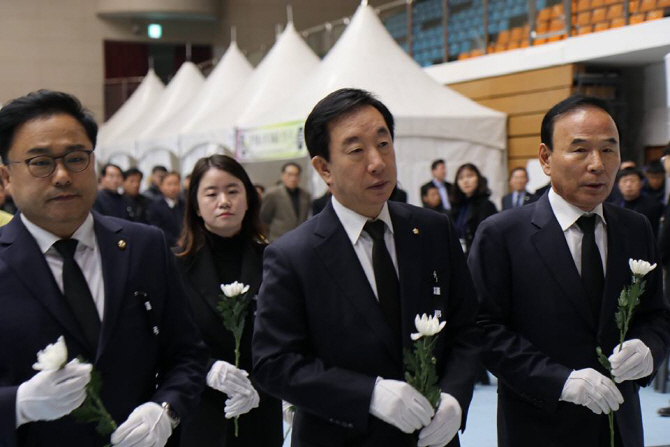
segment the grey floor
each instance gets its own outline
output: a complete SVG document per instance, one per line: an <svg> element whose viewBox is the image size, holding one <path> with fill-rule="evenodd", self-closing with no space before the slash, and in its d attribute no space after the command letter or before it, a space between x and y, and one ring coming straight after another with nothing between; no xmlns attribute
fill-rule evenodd
<svg viewBox="0 0 670 447"><path fill-rule="evenodd" d="M461 435L461 447L496 447L496 434L495 421L497 393L495 385L489 386L481 386L477 385L468 415L468 428L465 433ZM670 394L663 394L656 392L650 388L645 388L640 391L642 408L645 439L645 447L655 447L670 446L670 417L659 417L656 412L657 408L670 406ZM290 447L290 443L287 439L283 447Z"/></svg>

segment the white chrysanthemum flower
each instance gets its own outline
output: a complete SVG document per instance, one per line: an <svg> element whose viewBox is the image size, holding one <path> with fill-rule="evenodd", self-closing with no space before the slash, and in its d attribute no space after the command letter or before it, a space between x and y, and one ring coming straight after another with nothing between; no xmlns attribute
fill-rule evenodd
<svg viewBox="0 0 670 447"><path fill-rule="evenodd" d="M230 284L221 284L221 289L226 297L231 298L241 295L247 292L250 286L236 281Z"/></svg>
<svg viewBox="0 0 670 447"><path fill-rule="evenodd" d="M32 366L34 370L40 371L53 370L59 370L67 363L67 347L63 336L60 336L56 342L45 347L44 349L39 351L37 355L38 361Z"/></svg>
<svg viewBox="0 0 670 447"><path fill-rule="evenodd" d="M443 329L447 321L439 322L439 317L435 316L430 317L425 314L421 315L423 316L416 315L415 320L415 325L418 333L412 333L411 338L415 341L424 336L432 336L438 333Z"/></svg>
<svg viewBox="0 0 670 447"><path fill-rule="evenodd" d="M630 269L635 276L643 277L656 268L657 264L652 265L648 262L643 260L633 260L632 257L629 261L629 265Z"/></svg>

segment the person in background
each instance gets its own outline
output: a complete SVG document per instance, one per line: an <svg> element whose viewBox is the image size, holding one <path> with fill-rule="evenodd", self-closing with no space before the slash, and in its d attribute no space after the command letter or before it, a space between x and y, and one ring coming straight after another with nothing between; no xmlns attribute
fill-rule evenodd
<svg viewBox="0 0 670 447"><path fill-rule="evenodd" d="M259 199L262 201L265 191L265 187L261 184L254 184L254 188L256 189L258 196L259 194Z"/></svg>
<svg viewBox="0 0 670 447"><path fill-rule="evenodd" d="M503 197L502 202L502 208L505 210L525 205L531 200L531 194L526 190L526 186L528 183L528 177L527 170L522 167L517 167L510 172L509 183L511 192Z"/></svg>
<svg viewBox="0 0 670 447"><path fill-rule="evenodd" d="M654 199L659 203L664 204L663 200L665 191L665 171L660 160L652 160L647 165L645 169L645 178L642 189L642 193Z"/></svg>
<svg viewBox="0 0 670 447"><path fill-rule="evenodd" d="M164 177L167 175L168 171L164 166L160 165L155 165L152 169L150 180L150 186L142 193L151 201L155 200L161 196L160 186Z"/></svg>
<svg viewBox="0 0 670 447"><path fill-rule="evenodd" d="M429 209L442 213L448 213L443 207L437 186L431 184L424 188L424 194L422 198L423 207Z"/></svg>
<svg viewBox="0 0 670 447"><path fill-rule="evenodd" d="M407 192L399 187L397 183L393 190L389 199L389 200L403 203L407 203Z"/></svg>
<svg viewBox="0 0 670 447"><path fill-rule="evenodd" d="M605 447L611 445L607 413L614 411L615 446L644 446L643 429L638 390L647 385L670 349L670 310L662 294L662 273L658 267L645 276L646 288L633 317L626 340L621 345L615 315L622 288L631 284L630 259L656 263L656 244L650 224L642 215L605 202L615 181L620 162L619 134L606 102L592 97L572 96L553 106L543 117L538 155L544 173L550 177L551 189L535 203L492 216L480 225L468 261L480 303L478 324L484 332L483 364L498 378L498 403L497 426L499 446ZM600 364L595 350L599 345L611 364L611 373Z"/></svg>
<svg viewBox="0 0 670 447"><path fill-rule="evenodd" d="M446 181L446 177L447 173L445 161L442 159L437 159L432 162L431 167L431 172L433 179L422 186L420 191L422 198L425 194L425 189L431 184L437 187L441 200L442 205L445 210L451 210L451 205L450 201L451 197L452 184Z"/></svg>
<svg viewBox="0 0 670 447"><path fill-rule="evenodd" d="M129 215L123 198L119 191L123 183L123 173L119 166L112 164L105 164L101 170L98 193L93 208L100 213L104 215L125 219L129 219Z"/></svg>
<svg viewBox="0 0 670 447"><path fill-rule="evenodd" d="M142 223L147 223L146 216L146 211L149 204L150 200L139 192L143 175L139 169L135 168L130 168L123 173L123 197L127 212L130 220Z"/></svg>
<svg viewBox="0 0 670 447"><path fill-rule="evenodd" d="M664 206L668 206L670 195L670 142L664 149L662 153L661 162L663 164L665 176L663 202Z"/></svg>
<svg viewBox="0 0 670 447"><path fill-rule="evenodd" d="M322 211L327 205L330 201L332 194L329 187L326 192L322 196L318 198L313 200L312 205L312 216L316 215Z"/></svg>
<svg viewBox="0 0 670 447"><path fill-rule="evenodd" d="M631 167L619 171L617 184L623 199L617 205L630 209L646 216L650 223L655 237L658 233L660 220L663 213L663 205L651 197L642 194L643 175L637 168Z"/></svg>
<svg viewBox="0 0 670 447"><path fill-rule="evenodd" d="M13 218L13 214L3 210L2 207L5 202L5 189L1 177L0 179L0 226L7 224Z"/></svg>
<svg viewBox="0 0 670 447"><path fill-rule="evenodd" d="M166 236L169 247L175 247L182 231L184 212L184 203L180 199L179 195L180 191L180 176L178 172L173 171L168 173L164 176L160 185L160 197L151 202L147 209L147 222L162 229Z"/></svg>
<svg viewBox="0 0 670 447"><path fill-rule="evenodd" d="M186 421L196 406L204 385L206 349L193 322L177 272L175 261L158 229L103 215L91 209L96 198L95 147L98 124L76 98L63 92L40 90L9 102L0 109L0 157L6 166L0 167L0 175L11 191L21 211L10 223L0 228L0 336L0 428L0 445L16 447L68 446L164 447L183 417ZM83 403L93 367L102 378L99 397L119 427L106 439L97 434L94 424L78 422L69 414ZM35 370L36 353L62 337L67 348L67 362L61 369Z"/></svg>
<svg viewBox="0 0 670 447"><path fill-rule="evenodd" d="M464 252L467 257L478 227L483 220L497 212L495 205L489 199L490 191L485 180L481 175L479 169L473 164L467 163L460 166L456 173L456 181L452 189L451 200L452 207L451 216L453 221Z"/></svg>
<svg viewBox="0 0 670 447"><path fill-rule="evenodd" d="M197 325L210 352L206 388L192 420L182 428L181 447L208 447L255 446L280 447L283 442L281 402L257 389L253 375L248 375L252 368L251 346L256 300L252 299L247 315L240 350L240 368L235 367L235 345L232 333L225 328L216 305L222 297L220 285L237 281L249 286L248 296L255 297L260 287L262 276L262 257L266 244L260 229L259 213L260 202L255 189L243 167L231 157L219 154L198 160L193 169L191 186L187 197L184 227L177 250L178 267ZM239 437L235 437L232 418L239 415Z"/></svg>
<svg viewBox="0 0 670 447"><path fill-rule="evenodd" d="M260 213L261 221L268 227L268 240L272 242L289 231L297 227L307 219L310 208L310 196L306 191L299 187L301 172L301 167L297 163L289 162L283 165L280 184L268 189L262 201Z"/></svg>
<svg viewBox="0 0 670 447"><path fill-rule="evenodd" d="M184 177L182 181L182 188L179 196L181 201L186 202L186 197L187 197L191 179L191 175L190 173Z"/></svg>

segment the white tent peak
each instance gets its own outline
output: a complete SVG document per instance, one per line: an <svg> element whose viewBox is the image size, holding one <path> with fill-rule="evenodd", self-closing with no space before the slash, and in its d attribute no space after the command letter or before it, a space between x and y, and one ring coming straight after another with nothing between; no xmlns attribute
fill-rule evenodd
<svg viewBox="0 0 670 447"><path fill-rule="evenodd" d="M147 109L151 107L166 87L151 67L137 88L121 107L103 124L100 127L97 140L99 145L103 145L112 142L120 136L141 117L142 117Z"/></svg>

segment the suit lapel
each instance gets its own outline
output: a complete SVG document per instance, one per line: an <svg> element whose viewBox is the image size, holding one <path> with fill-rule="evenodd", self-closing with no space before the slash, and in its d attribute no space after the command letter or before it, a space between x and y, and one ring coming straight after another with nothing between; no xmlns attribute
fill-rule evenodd
<svg viewBox="0 0 670 447"><path fill-rule="evenodd" d="M404 347L408 347L412 344L409 334L415 331L414 319L417 314L426 312L421 299L421 273L422 245L420 241L421 233L415 234L411 216L409 209L390 202L389 207L394 229L394 237L399 274L402 321L402 341Z"/></svg>
<svg viewBox="0 0 670 447"><path fill-rule="evenodd" d="M209 244L205 244L195 257L192 263L188 268L188 273L187 277L193 288L198 291L199 295L217 316L219 315L217 305L219 298L215 291L220 290L220 285L218 281L218 275Z"/></svg>
<svg viewBox="0 0 670 447"><path fill-rule="evenodd" d="M4 227L0 237L0 250L6 245L3 255L9 267L31 293L61 325L65 331L83 347L89 347L88 343L54 278L53 274L33 237L23 224L18 214L11 222Z"/></svg>
<svg viewBox="0 0 670 447"><path fill-rule="evenodd" d="M618 300L623 284L627 284L626 280L630 278L631 275L628 269L627 257L629 240L615 214L610 211L604 204L604 210L607 223L607 266L605 278L605 287L601 311L599 318L599 333L605 333L607 325L615 325L615 320L614 315Z"/></svg>
<svg viewBox="0 0 670 447"><path fill-rule="evenodd" d="M544 263L556 281L563 290L565 295L575 308L579 314L592 330L596 331L595 318L590 308L590 302L587 296L580 277L561 228L552 210L546 194L538 200L531 222L539 229L530 237Z"/></svg>
<svg viewBox="0 0 670 447"><path fill-rule="evenodd" d="M363 316L363 320L367 323L372 331L387 349L393 359L397 362L401 361L401 347L384 317L353 247L330 202L325 209L314 218L318 220L314 236L318 238L315 248L334 280L346 297Z"/></svg>
<svg viewBox="0 0 670 447"><path fill-rule="evenodd" d="M127 284L128 268L133 247L132 240L122 234L123 227L115 221L109 220L94 212L95 232L102 262L105 296L104 314L101 331L101 339L97 355L98 359L108 343L109 343L127 292L126 288Z"/></svg>

